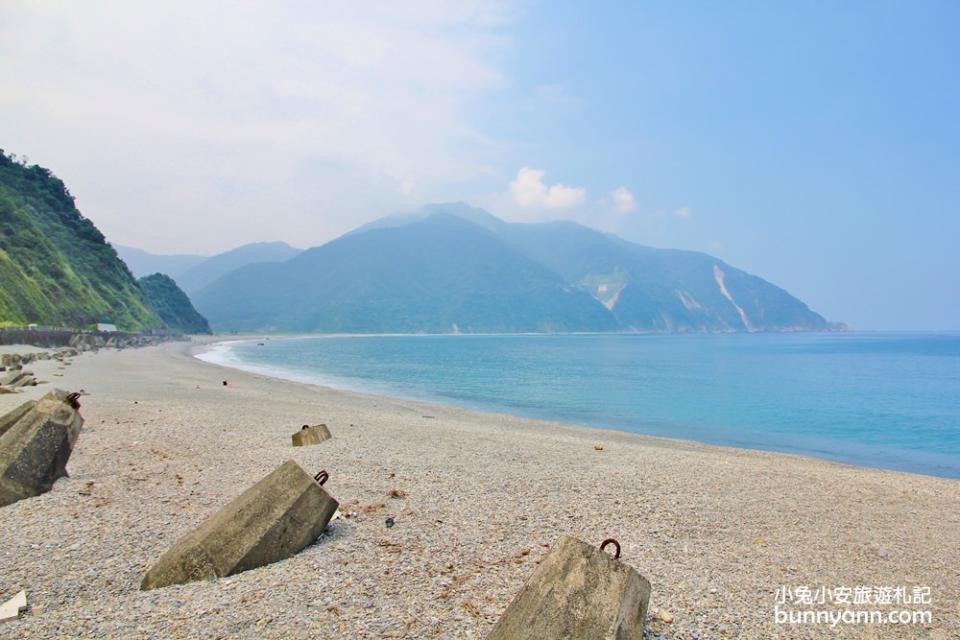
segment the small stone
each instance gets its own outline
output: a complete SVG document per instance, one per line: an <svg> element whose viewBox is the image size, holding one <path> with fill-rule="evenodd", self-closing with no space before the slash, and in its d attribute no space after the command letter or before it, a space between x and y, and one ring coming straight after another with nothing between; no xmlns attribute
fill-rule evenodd
<svg viewBox="0 0 960 640"><path fill-rule="evenodd" d="M395 521L394 518L390 517L385 520L385 525L387 528L391 528L395 525Z"/></svg>
<svg viewBox="0 0 960 640"><path fill-rule="evenodd" d="M888 549L884 548L880 548L877 553L879 557L883 558L887 558L888 557L890 553Z"/></svg>

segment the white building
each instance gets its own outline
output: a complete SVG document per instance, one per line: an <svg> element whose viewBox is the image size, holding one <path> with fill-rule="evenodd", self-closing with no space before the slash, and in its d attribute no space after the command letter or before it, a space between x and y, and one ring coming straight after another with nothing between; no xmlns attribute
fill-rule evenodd
<svg viewBox="0 0 960 640"><path fill-rule="evenodd" d="M107 323L97 323L96 327L97 331L106 332L116 332L117 330L116 325Z"/></svg>

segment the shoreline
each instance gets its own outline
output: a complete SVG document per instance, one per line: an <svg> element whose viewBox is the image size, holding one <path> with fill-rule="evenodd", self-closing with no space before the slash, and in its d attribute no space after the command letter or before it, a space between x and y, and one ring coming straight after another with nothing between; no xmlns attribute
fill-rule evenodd
<svg viewBox="0 0 960 640"><path fill-rule="evenodd" d="M80 355L64 369L31 367L50 384L0 398L2 413L52 386L86 390L81 410L86 422L68 466L71 476L58 481L50 493L0 509L0 597L25 589L32 610L3 629L17 637L484 638L550 544L566 533L591 542L614 536L623 544L623 559L652 581L651 615L665 610L673 621L651 620L652 629L666 638L721 638L872 637L949 638L960 636L960 484L955 480L847 465L800 455L740 449L486 413L289 382L203 362L191 356L192 349L223 337L192 342ZM179 537L288 458L310 471L330 470L329 491L358 516L334 521L319 541L287 560L219 580L140 592L142 573ZM933 625L861 626L776 625L773 620L775 590L781 586L901 585L931 587ZM328 423L334 438L314 447L291 448L289 435L306 422ZM407 496L388 497L395 488Z"/></svg>
<svg viewBox="0 0 960 640"><path fill-rule="evenodd" d="M876 470L958 481L960 477L932 473L903 468L878 466L855 461L854 456L837 454L831 457L825 452L819 454L800 449L759 444L727 444L722 441L665 435L629 430L614 424L593 424L569 421L561 417L540 416L513 410L509 407L485 406L480 403L471 404L454 399L419 397L394 393L387 385L368 380L366 389L362 383L352 385L334 378L326 379L315 373L298 374L294 371L272 366L262 366L239 361L231 362L223 358L204 358L203 355L215 351L222 345L246 342L324 338L332 339L347 337L429 337L455 334L296 334L284 335L246 334L233 337L217 336L204 336L201 342L194 342L189 354L202 362L229 370L269 377L276 380L341 392L358 394L362 396L383 401L412 402L431 407L449 407L482 415L487 414L520 420L529 420L600 432L597 437L609 432L652 439L734 450L796 456L864 470ZM464 334L490 336L525 336L546 334ZM604 335L600 334L555 334L560 335Z"/></svg>

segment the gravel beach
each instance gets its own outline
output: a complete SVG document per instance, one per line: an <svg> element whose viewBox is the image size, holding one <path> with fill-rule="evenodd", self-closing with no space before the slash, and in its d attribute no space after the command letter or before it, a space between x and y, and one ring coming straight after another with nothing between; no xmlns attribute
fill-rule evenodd
<svg viewBox="0 0 960 640"><path fill-rule="evenodd" d="M960 638L960 481L848 466L800 456L734 449L592 429L326 389L225 369L191 357L199 342L83 354L66 367L49 360L27 365L46 384L0 398L0 413L56 387L85 391L81 412L86 421L64 478L48 494L0 508L0 599L5 600L24 588L31 608L19 620L0 625L0 636L31 638L484 638L550 544L566 533L595 544L610 536L622 543L622 560L638 569L652 584L649 638ZM290 559L224 579L139 592L145 570L183 534L289 458L310 472L329 470L328 490L340 500L343 513L313 545ZM776 591L780 587L930 587L931 605L930 625L780 625L773 622ZM317 446L292 448L289 436L304 423L328 424L334 438Z"/></svg>

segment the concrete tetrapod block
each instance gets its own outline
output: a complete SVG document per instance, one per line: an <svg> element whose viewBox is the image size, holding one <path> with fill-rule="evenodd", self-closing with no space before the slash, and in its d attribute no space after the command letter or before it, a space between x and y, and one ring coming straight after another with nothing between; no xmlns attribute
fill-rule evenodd
<svg viewBox="0 0 960 640"><path fill-rule="evenodd" d="M14 386L25 377L31 375L30 372L26 372L22 370L13 371L4 376L0 376L0 386Z"/></svg>
<svg viewBox="0 0 960 640"><path fill-rule="evenodd" d="M320 486L326 479L326 471L318 474L319 481L307 473L292 459L283 464L218 511L181 539L157 561L144 577L140 589L145 590L194 581L228 576L288 558L314 542L326 526L340 504Z"/></svg>
<svg viewBox="0 0 960 640"><path fill-rule="evenodd" d="M60 390L53 390L34 403L24 412L24 404L1 418L2 434L0 438L0 506L5 506L22 499L39 495L50 490L57 479L67 475L66 465L83 424L76 395Z"/></svg>
<svg viewBox="0 0 960 640"><path fill-rule="evenodd" d="M564 535L537 567L488 636L486 640L642 640L651 587L648 581L636 571L598 548Z"/></svg>
<svg viewBox="0 0 960 640"><path fill-rule="evenodd" d="M301 446L316 445L332 437L330 432L325 424L319 424L314 426L304 425L301 430L292 434L292 445L296 447Z"/></svg>
<svg viewBox="0 0 960 640"><path fill-rule="evenodd" d="M26 592L22 590L6 602L0 605L0 622L5 622L17 619L21 611L27 608L27 601Z"/></svg>
<svg viewBox="0 0 960 640"><path fill-rule="evenodd" d="M20 405L15 409L0 417L0 437L8 431L12 426L18 422L36 405L36 401L27 401Z"/></svg>

